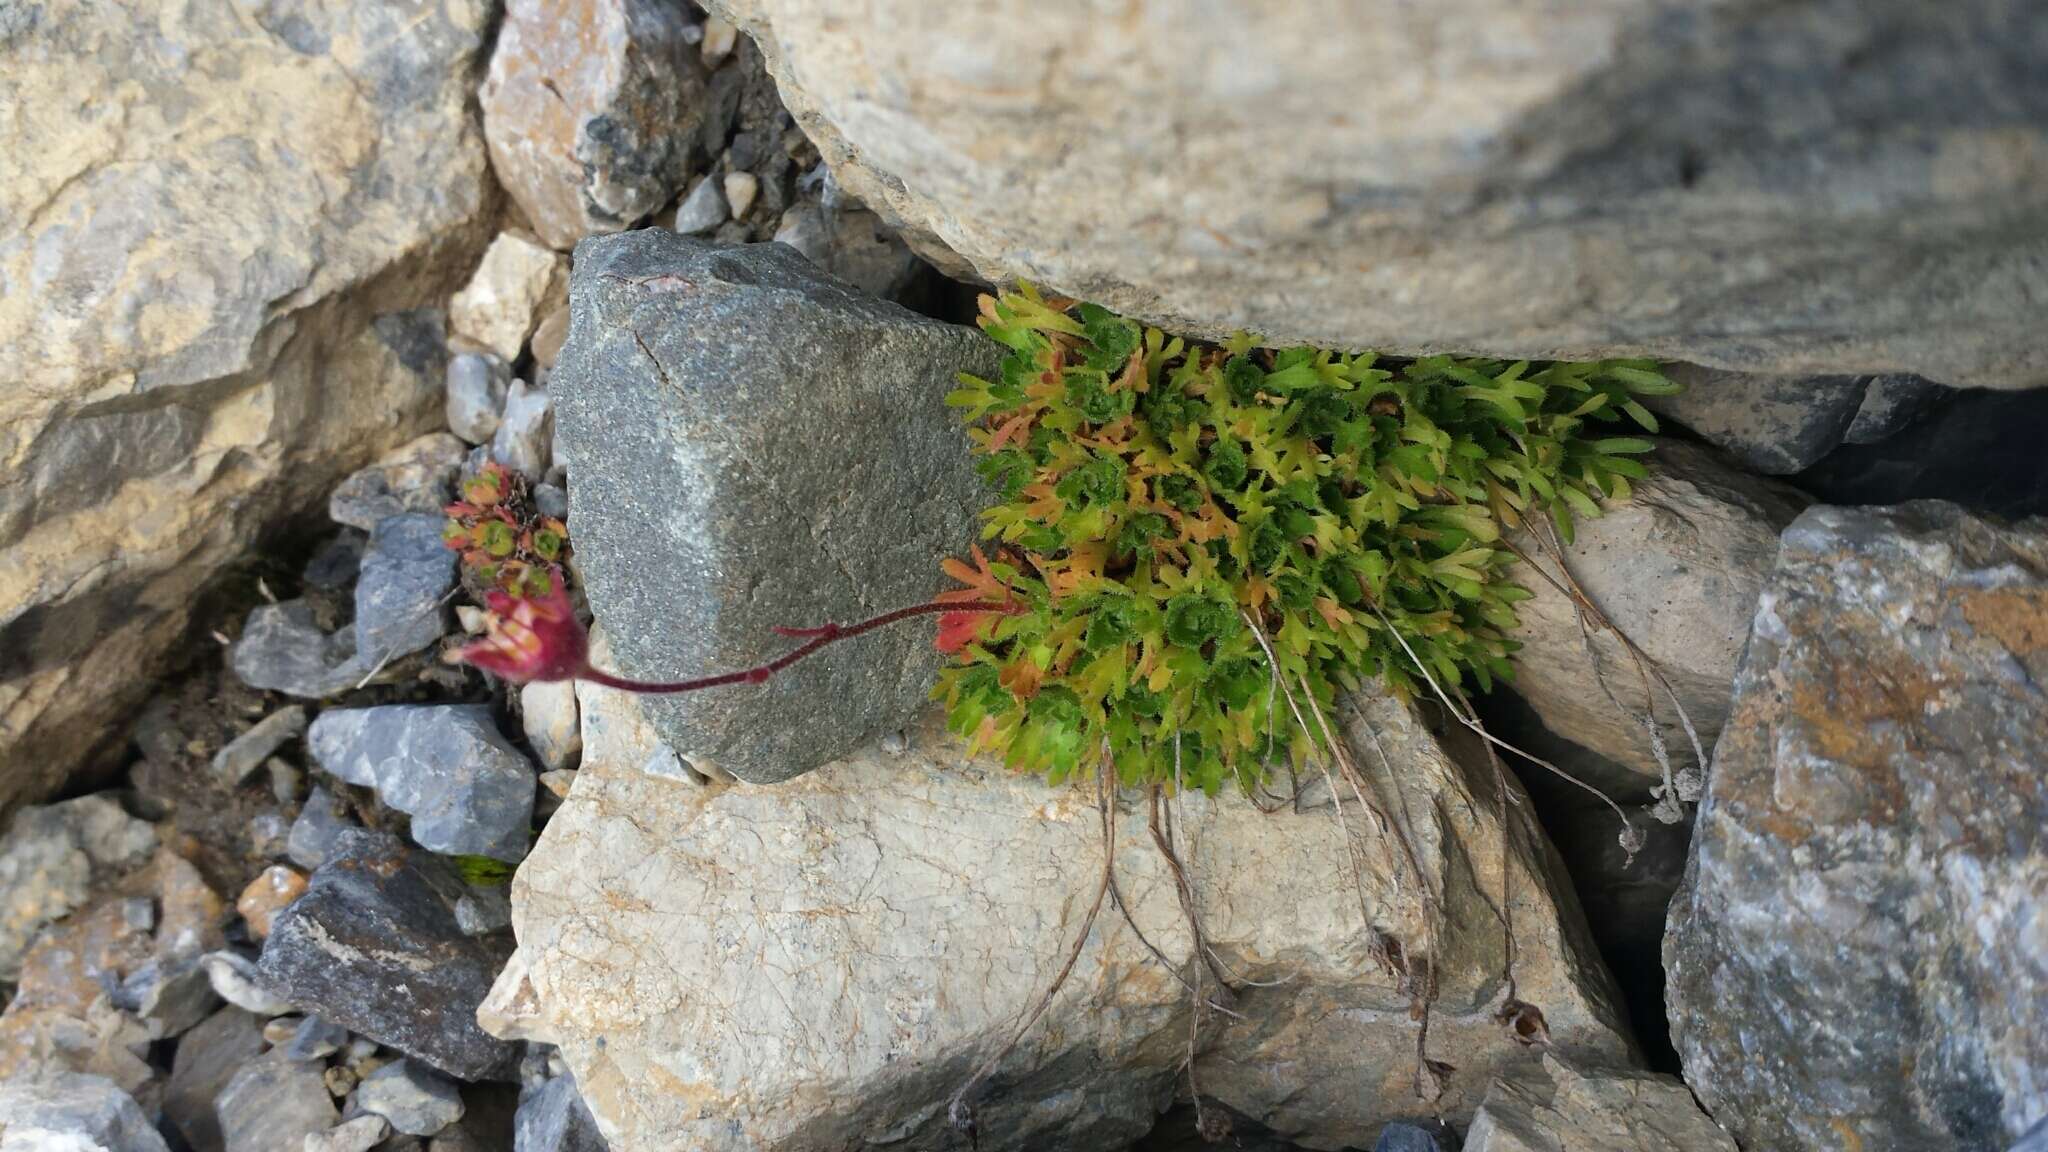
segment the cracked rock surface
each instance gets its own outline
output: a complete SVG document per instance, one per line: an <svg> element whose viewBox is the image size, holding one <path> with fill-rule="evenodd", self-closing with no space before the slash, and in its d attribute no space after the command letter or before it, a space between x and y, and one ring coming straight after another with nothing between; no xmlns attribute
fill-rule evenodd
<svg viewBox="0 0 2048 1152"><path fill-rule="evenodd" d="M645 741L625 739L615 710L606 740L589 740L580 778L514 881L517 952L480 1014L497 1034L558 1043L614 1152L684 1146L711 1149L829 1149L874 1142L915 1149L949 1146L946 1101L976 1064L996 1052L1064 960L1100 875L1102 835L1092 788L1056 788L962 756L929 715L897 755L873 745L782 786L698 785L642 772ZM1304 791L1306 809L1265 815L1237 794L1172 802L1203 925L1223 966L1243 979L1230 1017L1211 1014L1202 1025L1196 1076L1206 1094L1294 1140L1319 1149L1366 1143L1386 1120L1413 1114L1414 1029L1407 996L1369 954L1375 928L1413 949L1423 946L1414 884L1391 871L1394 848L1346 811L1364 846L1363 904L1350 883L1335 814ZM1508 809L1513 829L1504 845L1499 796L1483 757L1452 756L1411 712L1385 699L1354 701L1347 730L1371 784L1409 829L1423 871L1447 910L1429 1055L1452 1064L1441 1103L1448 1116L1469 1116L1494 1074L1535 1058L1492 1019L1507 990L1498 905L1504 853L1511 886L1518 995L1541 1008L1557 1050L1615 1064L1633 1056L1604 972L1525 803ZM1174 1094L1189 1042L1190 943L1168 868L1148 833L1141 796L1119 800L1116 874L1134 920L1175 969L1155 962L1120 915L1106 906L1064 991L976 1097L982 1148L1107 1147L1142 1134Z"/></svg>

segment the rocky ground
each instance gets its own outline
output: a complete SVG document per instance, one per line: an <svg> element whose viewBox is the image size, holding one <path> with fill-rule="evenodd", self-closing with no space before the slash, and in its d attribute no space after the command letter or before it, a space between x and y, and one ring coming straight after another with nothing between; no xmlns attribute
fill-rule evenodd
<svg viewBox="0 0 2048 1152"><path fill-rule="evenodd" d="M223 4L0 7L0 61L76 147L28 149L24 177L0 179L0 364L32 385L0 394L0 989L0 1147L212 1152L1190 1148L1677 1152L2041 1148L2048 1123L2048 524L2038 454L2048 392L1950 388L2042 382L2041 342L2012 304L2038 285L2038 204L1986 141L2015 129L1958 86L1941 98L1942 180L1920 150L1855 134L1903 113L1895 84L1871 83L1829 105L1795 82L1829 36L1779 15L1686 33L1572 24L1573 51L1537 48L1452 101L1373 94L1374 116L1411 117L1402 187L1271 181L1226 162L1255 140L1276 170L1346 170L1395 145L1333 120L1314 162L1274 143L1344 68L1316 45L1330 21L1277 16L1266 35L1300 50L1286 81L1252 65L1231 83L1290 95L1247 103L1154 58L1161 36L896 7L888 38L800 0L511 0L496 6L432 0L412 19L281 2L246 20ZM743 666L780 651L772 631L928 598L984 499L945 389L998 355L969 325L976 277L1036 277L1192 332L1239 327L1343 343L1678 357L1688 392L1663 400L1654 475L1564 549L1570 579L1530 571L1517 683L1484 704L1492 728L1610 796L1643 836L1625 848L1613 809L1527 763L1501 776L1472 735L1437 711L1361 693L1334 720L1421 847L1411 867L1340 882L1346 807L1303 779L1268 813L1237 795L1173 803L1186 896L1125 795L1106 829L1093 798L966 757L924 703L938 656L910 629L834 649L761 686L650 702L589 683L511 686L442 656L483 627L478 579L443 542L444 508L489 468L515 476L533 515L566 521L601 665L652 678ZM1988 0L1942 15L1881 3L1841 22L1870 75L2005 75L2031 60ZM1797 143L1893 190L1845 207L1746 125L1755 90L1804 92ZM959 1102L1061 965L1105 850L1121 886L1041 1021ZM1651 81L1658 61L1731 128L1707 156L1656 125L1691 107ZM1520 167L1475 172L1473 138L1585 161L1539 189ZM1544 305L1559 250L1586 253L1576 293L1611 306L1605 329ZM1372 958L1389 945L1434 959L1427 1037L1400 982ZM1910 253L1869 205L1928 185ZM1740 208L1717 265L1677 240ZM1740 83L1715 53L1769 40L1770 64ZM1019 102L1059 66L1084 106ZM1623 143L1671 161L1670 180L1617 167ZM1216 973L1220 1011L1192 1012L1187 973ZM90 116L61 95L85 85L121 115ZM1030 84L985 85L994 46ZM1157 156L1198 123L1206 155ZM1924 314L1928 281L1971 284ZM1416 881L1448 918L1434 939ZM1573 588L1628 638L1588 623ZM1463 296L1454 318L1415 302Z"/></svg>

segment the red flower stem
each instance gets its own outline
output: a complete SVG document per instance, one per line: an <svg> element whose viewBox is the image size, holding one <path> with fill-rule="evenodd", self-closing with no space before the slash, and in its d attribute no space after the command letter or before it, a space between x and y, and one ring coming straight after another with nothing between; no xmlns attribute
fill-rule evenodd
<svg viewBox="0 0 2048 1152"><path fill-rule="evenodd" d="M769 662L739 671L674 682L649 682L625 678L587 666L577 677L611 688L642 694L676 694L741 683L760 684L775 674L827 646L914 617L955 612L1016 614L1027 608L1019 601L991 602L979 601L960 603L927 602L899 609L844 627L831 623L815 628L777 630L785 634L812 637L808 642Z"/></svg>

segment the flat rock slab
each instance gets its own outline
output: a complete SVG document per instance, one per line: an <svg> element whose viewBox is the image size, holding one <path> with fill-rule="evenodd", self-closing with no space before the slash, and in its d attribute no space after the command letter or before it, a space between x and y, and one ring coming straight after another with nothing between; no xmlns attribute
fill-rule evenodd
<svg viewBox="0 0 2048 1152"><path fill-rule="evenodd" d="M2035 9L2009 0L1875 0L1826 6L1767 4L1701 11L1656 0L1424 5L1381 0L1274 5L1193 21L1164 6L1105 16L1090 5L869 0L853 19L836 0L708 0L758 45L790 111L847 193L887 217L926 257L998 284L1024 279L1189 333L1259 332L1276 343L1565 359L1633 355L1775 374L1914 372L1948 384L2021 386L2048 381L2038 302L2048 294L2048 209L2032 159L2048 146L2048 95L2034 81L2048 63ZM1401 60L1399 78L1361 85L1361 61Z"/></svg>
<svg viewBox="0 0 2048 1152"><path fill-rule="evenodd" d="M1945 504L1926 502L1885 509L1811 508L1786 531L1777 567L1764 589L1699 817L1685 885L1674 902L1664 949L1668 1014L1690 1086L1746 1149L2001 1152L2048 1113L2048 942L2048 795L2043 776L2048 716L2048 524L2036 518L2005 529Z"/></svg>
<svg viewBox="0 0 2048 1152"><path fill-rule="evenodd" d="M510 949L490 938L470 938L460 931L451 908L463 890L459 879L435 858L407 849L391 836L351 830L340 837L327 863L314 873L306 894L277 916L262 954L261 971L297 1006L459 1078L480 1080L512 1060L513 1047L484 1034L475 1023L475 1012Z"/></svg>
<svg viewBox="0 0 2048 1152"><path fill-rule="evenodd" d="M647 758L615 737L591 745L576 785L513 882L518 952L483 1011L497 1033L558 1044L615 1152L688 1147L710 1150L820 1150L862 1146L959 1147L946 1104L977 1064L997 1052L1065 960L1100 875L1103 841L1093 787L1058 788L961 755L932 716L896 754L875 746L773 789L736 784L699 787L640 771ZM1421 940L1415 889L1390 870L1391 844L1364 832L1370 818L1348 811L1368 866L1355 890L1331 809L1266 814L1232 794L1173 803L1205 930L1225 966L1244 977L1231 1020L1215 1014L1203 1025L1196 1075L1205 1092L1287 1138L1320 1147L1366 1145L1384 1122L1430 1111L1413 1096L1415 1031L1406 994L1370 954L1376 928L1413 947ZM1451 755L1401 706L1369 699L1351 716L1349 736L1382 803L1408 815L1417 856L1447 909L1429 1054L1454 1066L1439 1104L1448 1117L1469 1116L1494 1074L1534 1057L1493 1019L1506 988L1498 886L1510 875L1519 996L1541 1007L1556 1048L1612 1063L1632 1056L1605 974L1524 802L1504 845L1499 795L1483 756ZM1146 1132L1175 1092L1191 1034L1185 974L1192 949L1168 867L1148 834L1142 796L1122 801L1116 840L1118 883L1137 925L1173 966L1159 965L1118 913L1106 905L1064 991L976 1096L981 1149L1115 1147Z"/></svg>
<svg viewBox="0 0 2048 1152"><path fill-rule="evenodd" d="M571 520L586 591L620 670L641 678L675 679L747 667L793 647L771 628L851 621L926 600L946 585L938 562L967 549L989 495L974 472L970 441L944 398L960 372L992 373L1000 350L976 330L930 320L852 290L775 243L718 249L657 228L584 242L576 254L570 333L551 383L559 407L557 435L573 476ZM940 663L928 625L919 621L835 646L759 685L742 685L654 701L649 713L676 752L761 784L797 776L907 721L921 708Z"/></svg>
<svg viewBox="0 0 2048 1152"><path fill-rule="evenodd" d="M1738 1152L1734 1141L1702 1112L1685 1085L1673 1077L1641 1072L1580 1068L1548 1055L1540 1063L1520 1068L1496 1081L1487 1094L1466 1135L1465 1152Z"/></svg>

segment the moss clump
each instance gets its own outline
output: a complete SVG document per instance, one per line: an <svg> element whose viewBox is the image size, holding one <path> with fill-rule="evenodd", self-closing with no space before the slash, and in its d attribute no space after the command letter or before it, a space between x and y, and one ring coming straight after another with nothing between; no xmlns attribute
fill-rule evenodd
<svg viewBox="0 0 2048 1152"><path fill-rule="evenodd" d="M1308 727L1289 718L1281 684L1328 703L1335 691L1375 677L1404 695L1422 686L1423 668L1447 691L1508 676L1520 589L1501 576L1511 557L1499 535L1529 515L1548 514L1569 539L1574 515L1597 516L1596 497L1626 498L1649 441L1593 433L1626 417L1654 432L1655 419L1632 397L1676 390L1649 362L1539 363L1440 357L1401 362L1307 348L1266 350L1244 335L1215 347L1170 337L1089 305L1045 299L1028 287L982 303L981 327L1009 350L994 380L966 377L947 401L963 410L1001 502L983 515L992 553L946 564L962 599L1021 601L1024 611L981 615L941 633L956 658L937 686L956 732L1004 752L1011 765L1060 779L1108 753L1123 784L1171 781L1213 792L1230 780L1249 788L1280 755L1304 761L1317 751Z"/></svg>

